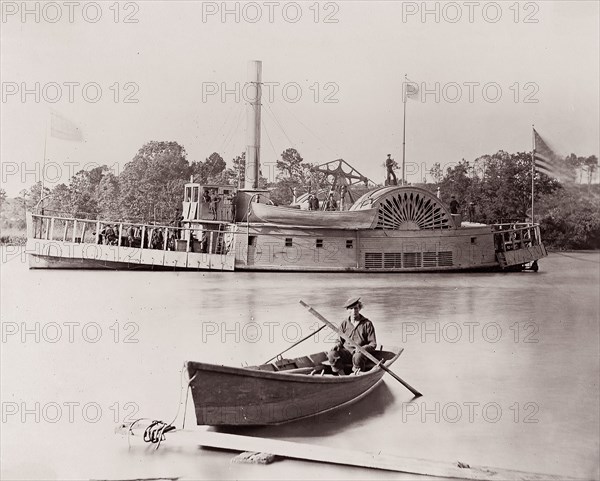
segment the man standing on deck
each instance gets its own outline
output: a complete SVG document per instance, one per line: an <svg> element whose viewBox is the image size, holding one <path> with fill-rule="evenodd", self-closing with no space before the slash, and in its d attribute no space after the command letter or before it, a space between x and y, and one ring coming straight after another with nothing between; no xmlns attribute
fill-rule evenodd
<svg viewBox="0 0 600 481"><path fill-rule="evenodd" d="M336 200L335 200L333 192L330 192L328 198L325 202L325 210L328 211L335 211L338 209L338 205Z"/></svg>
<svg viewBox="0 0 600 481"><path fill-rule="evenodd" d="M340 330L354 342L368 352L374 351L377 345L375 331L372 322L360 314L362 307L361 297L355 297L347 300L344 307L351 312L348 317L341 323ZM334 373L340 375L345 375L344 368L344 364L348 364L352 363L354 374L358 374L364 368L366 359L365 356L352 346L345 345L345 341L341 336L336 345L328 352L328 359L332 367Z"/></svg>
<svg viewBox="0 0 600 481"><path fill-rule="evenodd" d="M391 158L391 154L387 154L387 158L385 162L385 164L387 171L387 185L397 185L397 178L393 168L397 166L397 165L395 161Z"/></svg>
<svg viewBox="0 0 600 481"><path fill-rule="evenodd" d="M458 214L459 212L459 208L460 206L457 200L455 195L451 195L450 210L451 214Z"/></svg>

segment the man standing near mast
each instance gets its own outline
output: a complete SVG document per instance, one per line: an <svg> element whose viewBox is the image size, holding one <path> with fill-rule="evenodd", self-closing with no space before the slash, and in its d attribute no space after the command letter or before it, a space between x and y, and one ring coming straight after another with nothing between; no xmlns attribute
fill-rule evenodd
<svg viewBox="0 0 600 481"><path fill-rule="evenodd" d="M385 164L387 171L387 185L397 185L397 179L396 175L394 171L394 167L398 167L395 161L391 158L391 154L387 154L387 158L385 162Z"/></svg>

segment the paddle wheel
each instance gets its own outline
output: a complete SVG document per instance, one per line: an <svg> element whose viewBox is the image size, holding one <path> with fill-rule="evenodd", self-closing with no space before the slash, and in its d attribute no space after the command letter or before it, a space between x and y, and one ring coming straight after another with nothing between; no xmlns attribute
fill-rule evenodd
<svg viewBox="0 0 600 481"><path fill-rule="evenodd" d="M392 186L376 189L365 194L356 201L350 210L360 210L372 208L378 208L378 219L375 229L404 230L455 229L456 224L449 210L435 195L424 189L413 187L403 187Z"/></svg>

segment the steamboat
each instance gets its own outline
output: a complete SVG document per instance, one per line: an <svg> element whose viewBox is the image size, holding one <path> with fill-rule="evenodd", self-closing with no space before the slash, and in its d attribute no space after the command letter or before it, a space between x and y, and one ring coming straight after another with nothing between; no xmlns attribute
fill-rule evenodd
<svg viewBox="0 0 600 481"><path fill-rule="evenodd" d="M547 255L537 224L527 222L490 225L464 221L432 192L415 186L397 185L374 186L355 199L348 188L355 184L368 184L368 180L341 159L325 164L324 172L334 179L329 190L312 193L325 204L331 194L336 196L337 210L313 210L309 192L299 196L291 206L276 206L270 201L268 190L258 188L260 158L262 65L259 60L250 63L250 82L256 85L256 94L248 107L245 187L237 189L229 185L204 185L190 180L184 189L181 217L169 224L119 222L45 214L41 211L27 213L27 250L30 268L218 270L346 272L420 272L424 271L537 270L537 261Z"/></svg>

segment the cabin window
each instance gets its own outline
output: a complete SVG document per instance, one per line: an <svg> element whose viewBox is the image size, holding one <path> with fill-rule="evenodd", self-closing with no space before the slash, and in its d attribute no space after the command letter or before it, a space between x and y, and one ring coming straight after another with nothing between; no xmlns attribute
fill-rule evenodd
<svg viewBox="0 0 600 481"><path fill-rule="evenodd" d="M316 239L316 248L322 248L323 246L323 239Z"/></svg>
<svg viewBox="0 0 600 481"><path fill-rule="evenodd" d="M346 248L350 248L349 249L353 248L353 241L351 238L350 240L346 240Z"/></svg>
<svg viewBox="0 0 600 481"><path fill-rule="evenodd" d="M471 237L471 244L475 244L476 242L476 237Z"/></svg>
<svg viewBox="0 0 600 481"><path fill-rule="evenodd" d="M248 245L251 246L256 246L256 244L257 236L249 236L248 239Z"/></svg>
<svg viewBox="0 0 600 481"><path fill-rule="evenodd" d="M192 189L191 187L187 187L186 190L186 194L185 199L187 202L191 202L192 193Z"/></svg>
<svg viewBox="0 0 600 481"><path fill-rule="evenodd" d="M191 202L198 202L198 196L199 188L197 187L193 187L192 196Z"/></svg>
<svg viewBox="0 0 600 481"><path fill-rule="evenodd" d="M293 246L293 242L292 238L285 238L285 247L291 247Z"/></svg>

